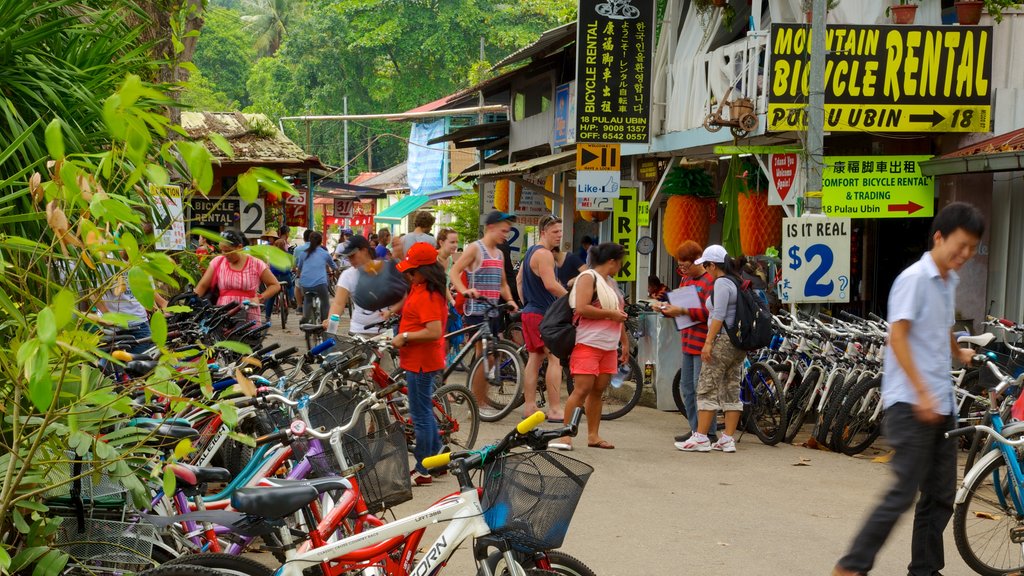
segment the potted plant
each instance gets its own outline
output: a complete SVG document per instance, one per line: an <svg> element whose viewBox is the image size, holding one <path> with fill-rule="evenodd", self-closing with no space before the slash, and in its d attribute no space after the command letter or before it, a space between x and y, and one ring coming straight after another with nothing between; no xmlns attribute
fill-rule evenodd
<svg viewBox="0 0 1024 576"><path fill-rule="evenodd" d="M814 0L801 0L801 10L805 13L806 21L807 23L811 23L813 15L813 10ZM840 0L828 0L827 7L828 11L834 9L840 4Z"/></svg>
<svg viewBox="0 0 1024 576"><path fill-rule="evenodd" d="M717 214L711 175L700 164L675 167L666 178L662 191L668 198L664 213L662 226L664 244L669 253L674 255L679 246L687 240L693 240L702 246L706 245L708 241L710 223L714 221Z"/></svg>
<svg viewBox="0 0 1024 576"><path fill-rule="evenodd" d="M892 5L886 9L886 15L891 16L894 24L901 25L906 25L913 24L916 18L916 13L918 6L915 0L899 0L898 4Z"/></svg>
<svg viewBox="0 0 1024 576"><path fill-rule="evenodd" d="M994 19L996 23L1001 23L1003 16L1003 10L1019 8L1022 3L1015 0L984 0L984 6L989 15Z"/></svg>
<svg viewBox="0 0 1024 576"><path fill-rule="evenodd" d="M954 3L956 11L957 20L960 25L975 25L979 23L985 3L981 0L958 0Z"/></svg>

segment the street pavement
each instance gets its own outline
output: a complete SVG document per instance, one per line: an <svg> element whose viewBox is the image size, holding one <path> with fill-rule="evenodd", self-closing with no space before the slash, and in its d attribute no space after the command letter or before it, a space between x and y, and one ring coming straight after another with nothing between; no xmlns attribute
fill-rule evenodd
<svg viewBox="0 0 1024 576"><path fill-rule="evenodd" d="M880 443L861 456L853 458L794 445L764 446L751 433L741 438L736 453L681 453L674 448L672 437L688 429L682 416L640 406L619 420L601 423L601 435L617 447L612 451L587 447L583 431L570 455L595 467L577 510L562 550L581 559L600 576L665 575L698 574L704 576L751 574L770 576L828 575L870 510L891 482L884 443ZM873 575L903 576L910 557L911 520L909 514L898 524L878 558ZM398 517L418 512L459 487L453 478L445 477L426 487L414 487L414 499L395 509ZM950 524L945 535L946 576L966 576L973 573L958 555ZM482 423L477 446L501 438L516 422L517 413L500 423ZM289 318L289 330L281 331L278 323L269 339L305 349L294 315ZM471 551L457 550L446 572L453 574L473 574ZM425 549L441 529L428 531L422 543Z"/></svg>

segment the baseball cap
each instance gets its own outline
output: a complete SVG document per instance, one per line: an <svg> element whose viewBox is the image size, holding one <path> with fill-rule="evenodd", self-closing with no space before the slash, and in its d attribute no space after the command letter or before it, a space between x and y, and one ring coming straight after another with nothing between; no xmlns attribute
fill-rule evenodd
<svg viewBox="0 0 1024 576"><path fill-rule="evenodd" d="M694 263L699 265L709 262L719 264L724 263L728 254L724 247L720 245L710 245L705 248L701 257L694 261Z"/></svg>
<svg viewBox="0 0 1024 576"><path fill-rule="evenodd" d="M505 212L495 210L491 212L486 216L485 223L487 225L493 225L504 221L515 222L517 218L513 215Z"/></svg>
<svg viewBox="0 0 1024 576"><path fill-rule="evenodd" d="M435 247L428 243L424 242L417 242L411 246L406 253L405 258L396 265L398 272L405 272L426 265L437 263L438 253Z"/></svg>
<svg viewBox="0 0 1024 576"><path fill-rule="evenodd" d="M344 256L348 256L360 249L370 249L370 245L367 239L361 235L354 235L348 239L347 243L342 253Z"/></svg>

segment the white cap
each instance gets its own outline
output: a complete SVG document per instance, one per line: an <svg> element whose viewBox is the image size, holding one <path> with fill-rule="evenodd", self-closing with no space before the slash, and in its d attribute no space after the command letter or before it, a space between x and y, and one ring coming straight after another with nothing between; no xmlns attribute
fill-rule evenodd
<svg viewBox="0 0 1024 576"><path fill-rule="evenodd" d="M694 261L694 264L700 265L709 262L720 264L724 263L728 254L724 247L720 245L708 245L705 249L701 257Z"/></svg>

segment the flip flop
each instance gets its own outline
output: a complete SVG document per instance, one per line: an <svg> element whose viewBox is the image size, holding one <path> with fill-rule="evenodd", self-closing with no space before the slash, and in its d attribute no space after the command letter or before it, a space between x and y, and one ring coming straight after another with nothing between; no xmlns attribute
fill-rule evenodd
<svg viewBox="0 0 1024 576"><path fill-rule="evenodd" d="M588 443L588 446L592 448L606 449L610 450L615 448L615 446L605 440L602 440L596 443Z"/></svg>
<svg viewBox="0 0 1024 576"><path fill-rule="evenodd" d="M566 443L562 443L552 442L548 444L548 448L557 450L562 451L573 451L573 445Z"/></svg>

